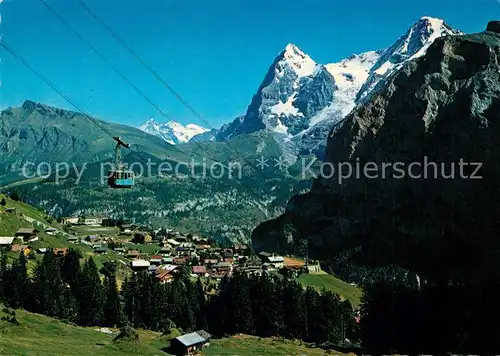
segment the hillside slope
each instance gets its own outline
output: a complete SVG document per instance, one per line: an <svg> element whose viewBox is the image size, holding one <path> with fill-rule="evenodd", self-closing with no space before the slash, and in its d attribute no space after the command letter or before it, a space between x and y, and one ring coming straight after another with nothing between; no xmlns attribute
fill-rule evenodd
<svg viewBox="0 0 500 356"><path fill-rule="evenodd" d="M150 356L170 355L164 351L169 345L169 338L177 336L179 332L175 330L169 335L163 335L157 332L139 330L140 341L136 342L113 342L117 330L111 335L97 331L98 328L86 328L70 325L49 317L20 310L16 310L16 318L21 325L15 325L7 321L0 320L0 355L18 356L76 356L92 354L98 356ZM324 355L325 351L303 342L273 338L262 338L245 335L239 335L221 339L213 339L209 348L203 350L203 355L251 355L264 354L272 356L291 355ZM0 311L0 317L6 316L5 312Z"/></svg>

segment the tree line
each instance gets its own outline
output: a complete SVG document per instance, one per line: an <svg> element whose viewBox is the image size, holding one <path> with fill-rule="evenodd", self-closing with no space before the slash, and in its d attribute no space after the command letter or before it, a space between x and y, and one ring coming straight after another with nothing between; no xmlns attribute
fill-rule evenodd
<svg viewBox="0 0 500 356"><path fill-rule="evenodd" d="M222 280L217 288L204 284L201 280L191 281L189 269L181 269L171 283L162 284L153 276L145 272L135 273L118 288L114 270L103 268L104 280L92 258L81 263L81 253L71 248L65 256L58 257L49 252L44 254L43 259L37 263L33 270L28 275L27 260L23 253L8 267L5 253L0 260L0 298L6 305L66 320L81 326L103 326L114 327L129 326L168 333L174 326L185 332L203 329L216 336L244 333L265 337L276 336L295 338L318 343L342 344L346 338L353 340L357 338L357 329L351 304L347 301L342 301L338 295L325 290L319 292L311 288L304 289L301 284L291 278L280 275L249 276L237 273Z"/></svg>

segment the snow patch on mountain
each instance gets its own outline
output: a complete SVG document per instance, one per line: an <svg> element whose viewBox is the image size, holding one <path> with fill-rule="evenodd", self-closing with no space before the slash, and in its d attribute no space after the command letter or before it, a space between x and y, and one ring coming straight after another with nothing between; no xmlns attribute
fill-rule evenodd
<svg viewBox="0 0 500 356"><path fill-rule="evenodd" d="M185 126L179 123L172 121L162 124L157 122L152 118L146 122L142 125L137 128L149 134L160 137L169 143L173 145L181 143L186 143L193 137L199 134L205 133L210 130L194 124L189 124Z"/></svg>
<svg viewBox="0 0 500 356"><path fill-rule="evenodd" d="M296 96L290 96L287 100L286 102L279 101L277 104L271 107L270 108L271 113L279 116L284 115L286 116L291 115L296 115L303 116L303 114L299 112L298 108L294 107L293 104L296 98Z"/></svg>

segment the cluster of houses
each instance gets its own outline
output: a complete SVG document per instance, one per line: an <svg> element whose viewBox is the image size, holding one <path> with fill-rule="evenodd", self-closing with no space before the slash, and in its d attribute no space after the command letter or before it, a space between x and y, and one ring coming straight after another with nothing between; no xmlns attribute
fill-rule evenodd
<svg viewBox="0 0 500 356"><path fill-rule="evenodd" d="M111 253L121 256L129 261L129 267L134 271L147 271L155 276L162 283L167 283L173 280L173 276L182 268L187 268L193 277L201 277L218 280L230 275L237 271L249 274L260 274L279 270L285 268L292 270L307 269L311 272L319 269L319 265L309 265L303 261L275 255L271 253L261 252L257 255L253 255L246 244L235 244L229 248L222 248L214 245L206 238L195 235L185 234L168 229L149 230L140 228L133 224L119 224L120 231L118 236L89 235L84 238L65 233L68 242L85 244L91 247L95 254L106 254ZM24 251L25 255L29 255L34 249L28 243L38 241L39 230L33 228L21 228L11 237L0 237L0 246L10 246L11 250L18 253ZM62 219L62 224L93 226L103 226L105 222L103 218L95 217L72 217ZM51 250L57 257L67 254L68 248L56 248ZM153 245L157 248L140 249L155 252L151 253L143 253L136 247L140 245ZM61 231L51 227L45 227L45 234L54 235ZM48 248L37 248L36 253L46 253ZM14 243L15 239L19 239L20 243Z"/></svg>
<svg viewBox="0 0 500 356"><path fill-rule="evenodd" d="M5 247L9 248L15 246L22 246L14 243L18 241L22 243L34 242L40 240L38 235L39 231L34 228L20 228L15 234L14 236L0 236L0 247Z"/></svg>
<svg viewBox="0 0 500 356"><path fill-rule="evenodd" d="M206 239L196 236L187 236L177 233L172 233L160 242L158 252L152 256L148 256L136 250L123 250L115 251L130 259L130 266L133 271L148 271L155 276L162 283L167 283L173 280L173 276L182 268L188 267L192 277L204 277L210 279L219 280L237 271L249 274L260 274L279 270L283 268L298 270L307 268L306 264L300 260L288 258L265 252L253 256L247 245L237 243L230 248L224 248L213 246Z"/></svg>

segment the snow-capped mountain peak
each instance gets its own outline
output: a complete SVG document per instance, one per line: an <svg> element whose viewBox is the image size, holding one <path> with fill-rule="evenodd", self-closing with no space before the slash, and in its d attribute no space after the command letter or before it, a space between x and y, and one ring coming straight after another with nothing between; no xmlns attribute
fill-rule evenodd
<svg viewBox="0 0 500 356"><path fill-rule="evenodd" d="M163 123L163 124L156 122L154 118L150 118L149 120L142 125L137 128L149 134L162 138L166 141L171 144L175 144L184 143L188 142L193 136L209 131L208 129L199 126L194 124L189 124L185 126L179 123L174 121L170 121L167 123Z"/></svg>
<svg viewBox="0 0 500 356"><path fill-rule="evenodd" d="M354 55L338 62L323 65L319 64L295 45L290 43L282 50L274 60L244 115L225 125L210 136L219 141L226 140L238 135L263 130L276 133L278 137L284 137L290 142L294 142L301 152L322 152L329 131L340 127L343 118L359 105L361 105L381 88L389 77L408 62L424 55L428 48L437 38L447 35L456 35L462 33L448 26L443 20L425 16L416 22L388 48Z"/></svg>
<svg viewBox="0 0 500 356"><path fill-rule="evenodd" d="M317 65L315 61L301 50L295 45L291 43L289 43L282 52L281 57L282 55L283 60L282 61L288 65L299 77L305 77L314 74L317 69Z"/></svg>
<svg viewBox="0 0 500 356"><path fill-rule="evenodd" d="M424 55L428 48L437 38L448 35L454 35L461 34L461 32L452 28L441 19L424 16L410 27L405 34L401 37L390 47L384 53L371 70L382 76L395 65Z"/></svg>
<svg viewBox="0 0 500 356"><path fill-rule="evenodd" d="M403 36L402 36L391 46L382 53L377 61L370 70L370 75L361 89L357 96L358 103L362 103L369 97L381 79L386 78L400 68L409 61L415 59L424 55L431 44L440 37L450 35L458 35L463 33L452 28L441 19L424 16L410 27Z"/></svg>

